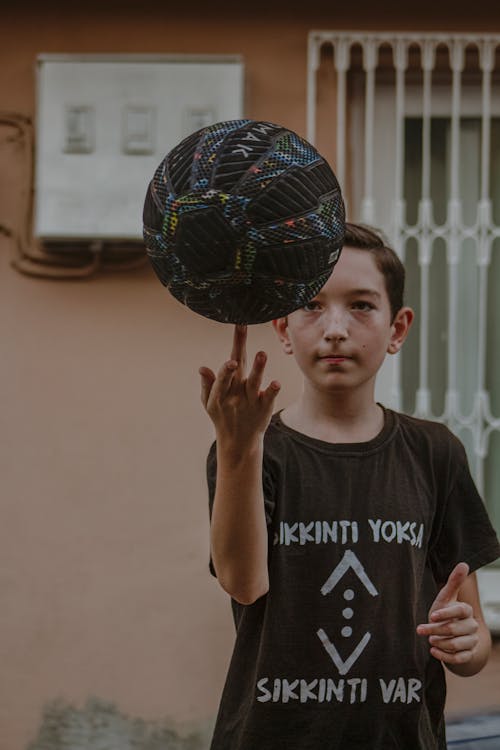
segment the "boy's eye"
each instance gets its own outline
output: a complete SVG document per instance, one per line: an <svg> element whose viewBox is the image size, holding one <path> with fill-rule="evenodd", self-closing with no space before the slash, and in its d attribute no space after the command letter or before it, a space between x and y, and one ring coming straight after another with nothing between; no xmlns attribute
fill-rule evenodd
<svg viewBox="0 0 500 750"><path fill-rule="evenodd" d="M371 303L367 301L363 300L359 300L352 303L352 305L353 309L363 311L368 311L374 309L374 305Z"/></svg>
<svg viewBox="0 0 500 750"><path fill-rule="evenodd" d="M304 305L303 308L306 311L313 311L318 310L320 306L318 301L312 300Z"/></svg>

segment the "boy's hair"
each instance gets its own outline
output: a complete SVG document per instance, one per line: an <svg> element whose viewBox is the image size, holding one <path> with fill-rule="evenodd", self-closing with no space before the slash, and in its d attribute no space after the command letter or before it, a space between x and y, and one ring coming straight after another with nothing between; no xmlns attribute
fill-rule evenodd
<svg viewBox="0 0 500 750"><path fill-rule="evenodd" d="M386 244L384 236L377 230L371 227L360 224L346 223L344 245L354 248L368 250L374 257L377 267L384 277L386 289L390 304L392 321L397 313L403 306L405 279L405 270L401 261L393 249Z"/></svg>

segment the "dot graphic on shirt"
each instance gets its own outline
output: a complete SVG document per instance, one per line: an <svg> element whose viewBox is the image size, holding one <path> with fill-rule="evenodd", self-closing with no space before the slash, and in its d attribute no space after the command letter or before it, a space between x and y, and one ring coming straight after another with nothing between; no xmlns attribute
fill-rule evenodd
<svg viewBox="0 0 500 750"><path fill-rule="evenodd" d="M354 612L350 607L346 607L342 612L343 617L346 619L352 619ZM346 589L343 594L344 599L347 601L351 601L354 597L354 591L351 589ZM345 626L341 631L341 635L346 638L350 637L352 634L352 628L349 626Z"/></svg>

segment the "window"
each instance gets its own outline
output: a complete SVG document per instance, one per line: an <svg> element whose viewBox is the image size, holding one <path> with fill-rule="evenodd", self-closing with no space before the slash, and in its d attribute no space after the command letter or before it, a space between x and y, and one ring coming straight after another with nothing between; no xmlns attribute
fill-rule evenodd
<svg viewBox="0 0 500 750"><path fill-rule="evenodd" d="M330 141L334 168L346 194L348 218L381 227L406 264L408 279L407 300L417 311L417 323L402 353L385 364L377 397L388 405L416 415L445 422L465 443L473 475L499 533L500 523L500 37L451 34L394 34L311 32L309 41L308 136L328 158Z"/></svg>

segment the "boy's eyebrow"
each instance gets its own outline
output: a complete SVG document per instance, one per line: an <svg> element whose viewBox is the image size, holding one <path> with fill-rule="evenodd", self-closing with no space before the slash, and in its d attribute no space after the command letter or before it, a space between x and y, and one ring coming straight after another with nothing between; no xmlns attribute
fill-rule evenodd
<svg viewBox="0 0 500 750"><path fill-rule="evenodd" d="M382 295L374 289L366 288L353 288L355 289L350 289L346 292L346 296L370 296L378 300L382 300ZM323 290L320 290L311 302L321 298L323 294Z"/></svg>
<svg viewBox="0 0 500 750"><path fill-rule="evenodd" d="M353 289L350 293L354 295L361 295L366 296L366 295L374 297L379 299L381 298L381 294L377 291L376 290L367 288L368 289L359 288L361 289Z"/></svg>

